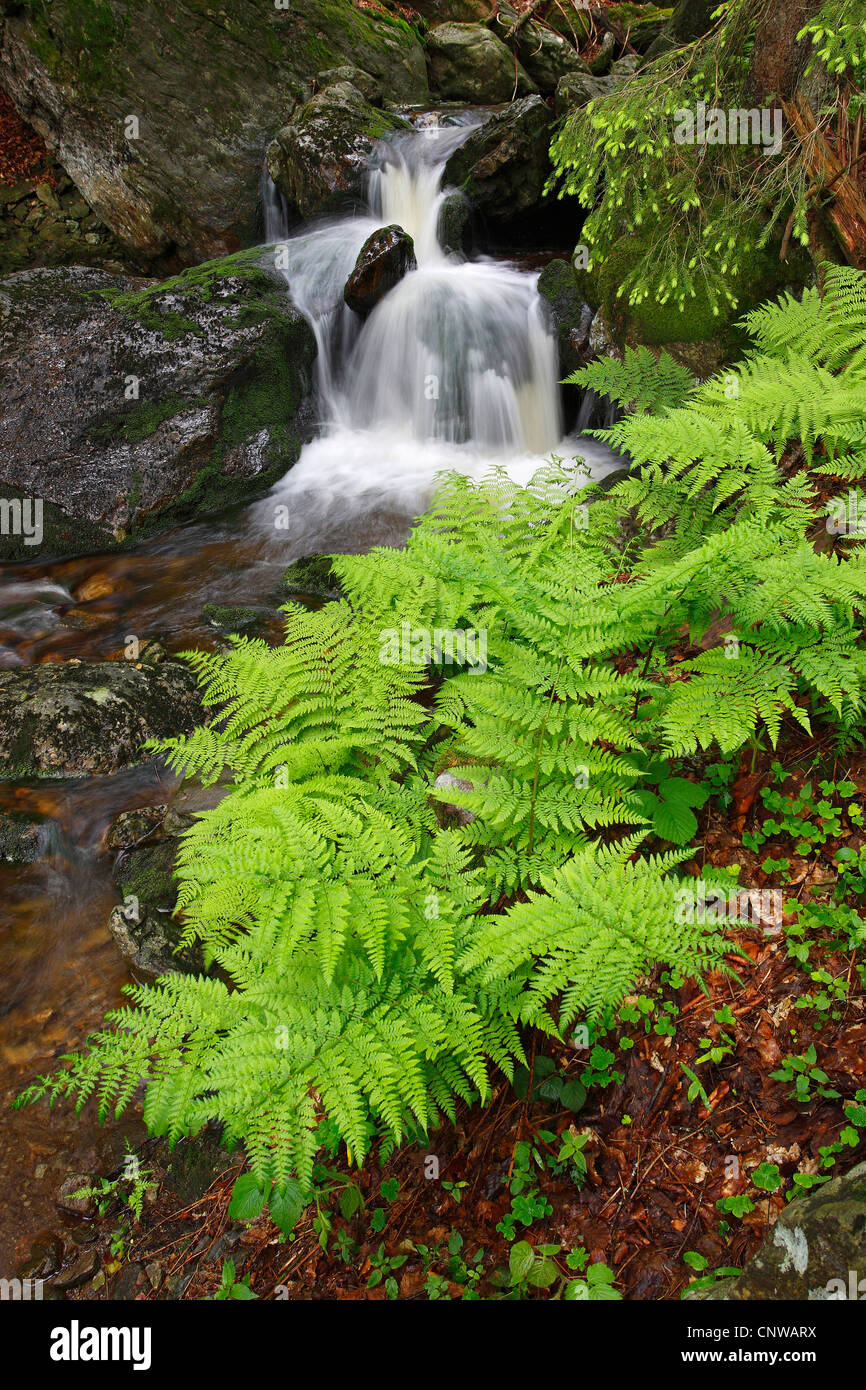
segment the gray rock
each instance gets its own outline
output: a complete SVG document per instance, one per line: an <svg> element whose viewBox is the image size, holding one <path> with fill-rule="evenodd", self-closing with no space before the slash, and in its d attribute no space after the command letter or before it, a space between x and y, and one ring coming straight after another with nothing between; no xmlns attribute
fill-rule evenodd
<svg viewBox="0 0 866 1390"><path fill-rule="evenodd" d="M169 661L156 667L138 667L124 660L94 663L52 662L0 672L0 776L5 778L72 777L113 772L141 761L145 740L188 733L205 718L195 679L189 668Z"/></svg>
<svg viewBox="0 0 866 1390"><path fill-rule="evenodd" d="M589 68L572 43L549 27L531 20L520 27L510 45L516 52L517 57L528 75L543 95L553 95L560 79L567 74L581 73L588 74ZM490 23L491 30L504 42L518 14L511 6L500 3Z"/></svg>
<svg viewBox="0 0 866 1390"><path fill-rule="evenodd" d="M359 253L355 266L346 283L344 290L344 299L349 308L364 318L368 316L385 295L408 273L417 267L413 238L398 225L390 225L378 229L367 238Z"/></svg>
<svg viewBox="0 0 866 1390"><path fill-rule="evenodd" d="M39 6L6 6L0 32L0 82L24 117L42 134L98 216L130 245L153 257L177 249L184 264L231 252L254 241L261 153L270 137L310 95L315 74L345 64L359 67L379 81L387 100L418 103L427 99L427 77L423 50L415 33L400 19L362 9L350 0L280 0L280 4L232 0L204 6L184 0L151 0L133 11L119 0L51 0L49 26ZM138 131L127 122L136 116Z"/></svg>
<svg viewBox="0 0 866 1390"><path fill-rule="evenodd" d="M206 604L201 612L203 620L222 634L248 634L259 630L272 618L278 616L274 610L261 607L249 607L215 604Z"/></svg>
<svg viewBox="0 0 866 1390"><path fill-rule="evenodd" d="M464 254L466 247L466 235L471 222L471 205L466 195L458 191L453 191L445 196L440 206L437 230L437 237L440 244L445 251L459 256Z"/></svg>
<svg viewBox="0 0 866 1390"><path fill-rule="evenodd" d="M376 109L356 87L347 82L337 82L318 93L302 106L290 122L280 130L266 152L270 175L292 209L305 219L342 210L363 199L370 156L377 142L396 130L408 128L408 123L398 116Z"/></svg>
<svg viewBox="0 0 866 1390"><path fill-rule="evenodd" d="M862 1163L843 1176L837 1177L788 1205L779 1216L760 1251L737 1277L723 1280L711 1287L684 1294L686 1298L726 1301L763 1300L834 1301L862 1297L866 1284L858 1291L859 1280L866 1280L866 1163Z"/></svg>
<svg viewBox="0 0 866 1390"><path fill-rule="evenodd" d="M530 96L512 104L474 131L447 162L443 178L443 184L456 186L467 198L471 206L490 216L508 219L535 206L541 198L551 168L548 154L552 114L539 96Z"/></svg>
<svg viewBox="0 0 866 1390"><path fill-rule="evenodd" d="M51 841L57 834L58 828L55 822L33 817L24 812L0 812L0 857L8 862L23 864L32 863L47 853Z"/></svg>
<svg viewBox="0 0 866 1390"><path fill-rule="evenodd" d="M383 85L381 80L357 67L347 64L321 72L316 76L316 88L320 91L339 84L348 83L361 93L364 98L373 105L377 105L381 102L383 94Z"/></svg>
<svg viewBox="0 0 866 1390"><path fill-rule="evenodd" d="M155 285L77 268L23 272L0 282L0 497L43 503L42 535L31 545L34 512L25 527L12 516L0 535L0 555L5 557L110 548L133 536L214 511L263 492L294 462L313 429L312 370L316 347L309 325L291 303L270 254L258 247Z"/></svg>
<svg viewBox="0 0 866 1390"><path fill-rule="evenodd" d="M514 95L524 96L538 89L506 45L482 24L443 23L432 29L428 35L427 46L431 83L445 99L480 104L493 104L510 101Z"/></svg>
<svg viewBox="0 0 866 1390"><path fill-rule="evenodd" d="M145 984L164 974L179 971L201 973L205 966L198 946L181 946L182 926L173 915L177 899L177 887L172 876L180 837L171 835L155 844L148 844L118 856L113 873L115 884L124 901L113 909L108 922L109 931L133 976Z"/></svg>
<svg viewBox="0 0 866 1390"><path fill-rule="evenodd" d="M323 600L332 600L340 598L342 593L340 582L332 571L332 562L330 556L320 555L312 555L298 559L284 573L280 586L280 595L287 597L300 595Z"/></svg>
<svg viewBox="0 0 866 1390"><path fill-rule="evenodd" d="M70 1214L88 1216L93 1214L95 1210L95 1199L91 1197L77 1197L72 1194L95 1185L92 1175L79 1173L68 1176L60 1187L56 1202L57 1208Z"/></svg>
<svg viewBox="0 0 866 1390"><path fill-rule="evenodd" d="M585 364L589 348L589 334L594 312L584 301L580 292L572 263L557 259L551 261L541 272L538 282L538 292L549 306L559 353L560 379L570 375Z"/></svg>

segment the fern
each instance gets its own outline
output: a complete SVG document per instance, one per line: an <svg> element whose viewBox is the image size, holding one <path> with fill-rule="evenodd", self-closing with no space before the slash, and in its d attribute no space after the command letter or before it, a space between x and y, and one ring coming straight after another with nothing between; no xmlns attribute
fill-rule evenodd
<svg viewBox="0 0 866 1390"><path fill-rule="evenodd" d="M756 346L733 377L696 385L665 362L655 378L643 353L579 376L635 408L606 436L630 452L633 468L603 495L585 483L579 467L553 460L523 489L498 472L481 484L450 477L403 547L334 559L345 597L315 613L287 604L282 646L238 637L227 654L189 654L212 716L207 727L161 745L173 767L226 786L226 795L185 833L177 863L184 940L201 944L212 971L201 979L175 974L129 990L131 1005L109 1016L109 1027L20 1098L96 1097L101 1115L124 1110L144 1084L146 1124L173 1142L216 1118L230 1141L243 1141L260 1184L309 1183L324 1114L360 1162L378 1135L393 1143L490 1094L493 1077L522 1060L525 1024L560 1034L579 1017L595 1025L659 961L696 978L725 965L722 933L676 917L678 864L690 851L653 851L645 809L650 766L687 758L679 777L688 792L695 760L822 719L842 742L859 736L866 697L866 559L858 546L818 554L805 536L816 515L807 462L825 453L847 469L863 449L862 276L828 274L826 298L785 299L749 317ZM429 645L428 657L392 660L383 655L404 624L427 631L459 629L485 635L485 669L454 667ZM708 646L710 628L730 638ZM847 357L839 325L849 324Z"/></svg>

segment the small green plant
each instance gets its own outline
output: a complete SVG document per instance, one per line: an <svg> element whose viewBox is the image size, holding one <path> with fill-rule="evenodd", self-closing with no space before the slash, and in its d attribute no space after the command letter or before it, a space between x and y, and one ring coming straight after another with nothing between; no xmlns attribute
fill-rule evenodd
<svg viewBox="0 0 866 1390"><path fill-rule="evenodd" d="M817 1065L817 1053L814 1045L810 1045L803 1054L796 1056L791 1054L784 1058L780 1068L769 1074L772 1079L784 1082L794 1082L793 1089L789 1092L790 1098L804 1104L812 1101L816 1095L828 1099L838 1099L840 1093L829 1085L829 1078L826 1072Z"/></svg>
<svg viewBox="0 0 866 1390"><path fill-rule="evenodd" d="M381 1243L376 1251L369 1256L371 1271L367 1280L367 1288L373 1288L384 1282L386 1295L389 1300L397 1299L399 1295L399 1286L394 1274L406 1263L408 1256L405 1252L391 1257L385 1253L384 1243Z"/></svg>
<svg viewBox="0 0 866 1390"><path fill-rule="evenodd" d="M250 1287L250 1273L245 1274L241 1280L237 1280L235 1263L233 1259L228 1258L223 1261L220 1285L212 1297L212 1301L236 1300L245 1301L254 1300L258 1297Z"/></svg>

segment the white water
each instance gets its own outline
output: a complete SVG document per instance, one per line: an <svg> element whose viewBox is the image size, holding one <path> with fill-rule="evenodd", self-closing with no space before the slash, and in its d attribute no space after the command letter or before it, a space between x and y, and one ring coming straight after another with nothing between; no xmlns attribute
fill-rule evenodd
<svg viewBox="0 0 866 1390"><path fill-rule="evenodd" d="M486 257L470 262L444 251L437 237L440 209L448 190L442 188L442 172L449 155L467 137L470 125L439 125L437 115L428 113L415 130L384 146L369 179L369 215L322 222L287 240L283 206L271 184L265 200L267 240L279 242L291 298L312 324L319 350L316 366L321 432L255 513L262 528L273 528L275 512L280 506L302 521L305 536L341 528L352 515L416 516L430 500L437 474L452 470L478 478L501 466L516 482L526 482L552 454L567 460L583 457L588 475L600 478L620 464L610 450L596 441L578 437L564 438L559 401L557 352L536 287L538 275ZM342 291L365 239L379 226L398 223L414 238L418 267L388 293L364 324L345 304Z"/></svg>

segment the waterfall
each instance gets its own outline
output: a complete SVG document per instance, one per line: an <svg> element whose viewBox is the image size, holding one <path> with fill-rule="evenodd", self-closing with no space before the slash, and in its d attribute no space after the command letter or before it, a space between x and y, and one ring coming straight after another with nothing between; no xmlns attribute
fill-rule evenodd
<svg viewBox="0 0 866 1390"><path fill-rule="evenodd" d="M593 440L562 437L557 351L537 289L538 274L484 257L470 261L445 251L438 238L445 163L473 128L470 120L425 113L411 132L402 133L378 148L368 177L368 215L324 220L288 236L284 206L272 184L262 190L267 236L277 247L292 299L311 324L318 345L317 378L321 432L259 510L265 525L277 502L303 512L307 526L312 512L334 519L352 507L372 512L377 507L411 516L427 505L437 473L453 469L479 478L498 465L523 483L553 454L566 459L583 456L593 476L603 476L619 463L611 451ZM364 323L345 304L342 290L366 239L377 227L396 222L414 238L417 267L390 291Z"/></svg>

